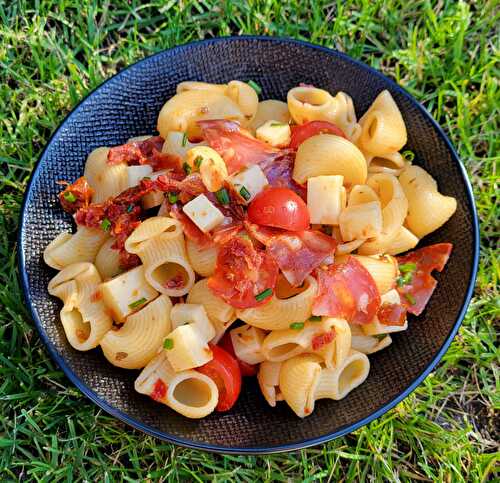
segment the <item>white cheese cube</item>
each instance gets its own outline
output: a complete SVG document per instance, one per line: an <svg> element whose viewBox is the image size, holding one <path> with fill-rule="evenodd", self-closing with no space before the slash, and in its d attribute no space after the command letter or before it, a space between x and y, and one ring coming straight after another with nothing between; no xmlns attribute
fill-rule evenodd
<svg viewBox="0 0 500 483"><path fill-rule="evenodd" d="M311 177L307 181L307 204L310 216L311 223L316 224L338 225L340 213L346 207L346 191L343 185L343 175L328 175L324 176Z"/></svg>
<svg viewBox="0 0 500 483"><path fill-rule="evenodd" d="M203 305L199 304L191 304L179 303L174 305L170 313L170 317L173 329L190 323L196 331L197 330L203 340L207 342L211 340L216 335L214 327L210 321Z"/></svg>
<svg viewBox="0 0 500 483"><path fill-rule="evenodd" d="M258 165L254 165L249 168L231 177L229 181L240 194L243 187L247 190L250 196L246 203L249 202L268 185L268 181L262 169ZM246 197L242 194L244 198Z"/></svg>
<svg viewBox="0 0 500 483"><path fill-rule="evenodd" d="M153 172L151 166L147 165L138 165L136 166L129 166L126 168L127 172L127 179L128 187L138 186L141 180L145 177L150 177Z"/></svg>
<svg viewBox="0 0 500 483"><path fill-rule="evenodd" d="M286 146L290 143L291 137L291 130L289 125L278 121L270 120L266 122L256 130L256 137L261 140L275 147L282 147Z"/></svg>
<svg viewBox="0 0 500 483"><path fill-rule="evenodd" d="M109 310L111 316L115 321L123 323L128 315L142 308L149 302L157 297L158 293L146 280L144 274L144 266L141 265L99 285L100 291L103 297L103 301Z"/></svg>
<svg viewBox="0 0 500 483"><path fill-rule="evenodd" d="M170 333L166 338L171 340L171 348L165 350L168 361L176 372L190 369L204 365L213 358L213 354L206 341L192 325L187 325L179 326Z"/></svg>
<svg viewBox="0 0 500 483"><path fill-rule="evenodd" d="M381 205L379 201L370 202L346 207L339 216L339 225L343 241L351 241L357 239L365 239L378 236L382 229L383 222Z"/></svg>
<svg viewBox="0 0 500 483"><path fill-rule="evenodd" d="M204 194L201 194L183 206L183 212L205 233L207 233L218 225L224 220L224 216L220 210L210 202Z"/></svg>

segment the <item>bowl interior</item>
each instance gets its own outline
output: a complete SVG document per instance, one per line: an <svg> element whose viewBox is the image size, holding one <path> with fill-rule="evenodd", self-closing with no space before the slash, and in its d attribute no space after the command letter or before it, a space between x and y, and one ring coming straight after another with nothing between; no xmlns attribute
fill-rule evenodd
<svg viewBox="0 0 500 483"><path fill-rule="evenodd" d="M407 94L382 76L342 55L303 43L275 39L235 38L192 44L158 54L134 65L105 83L76 108L55 134L42 156L26 196L20 238L21 268L25 283L26 296L42 335L52 353L70 377L83 391L107 410L138 427L163 438L189 445L228 451L252 451L299 447L345 433L377 411L381 412L410 387L435 360L440 350L457 328L463 306L468 299L476 252L474 211L462 170L449 144L430 119ZM45 246L62 230L72 230L71 218L61 210L57 201L58 180L73 180L82 175L86 155L97 146L122 144L130 137L154 132L158 112L165 101L175 93L176 84L187 79L221 83L232 79L254 80L263 87L262 99L275 98L284 100L289 89L301 82L312 84L334 93L341 89L353 98L358 117L363 113L381 90L389 89L401 110L408 130L408 148L416 153L415 163L427 169L436 179L442 193L458 198L458 211L443 228L423 240L421 245L442 241L453 242L454 250L445 271L436 275L438 287L424 314L418 318L411 318L408 331L393 336L393 344L387 349L370 357L371 371L367 381L342 401L318 401L313 415L300 421L283 402L273 409L265 402L254 380L245 380L243 393L233 410L224 414L214 414L202 420L189 420L135 392L132 385L138 372L118 369L107 363L99 349L84 353L76 352L66 341L59 319L60 303L46 293L48 281L56 272L43 264L42 255Z"/></svg>

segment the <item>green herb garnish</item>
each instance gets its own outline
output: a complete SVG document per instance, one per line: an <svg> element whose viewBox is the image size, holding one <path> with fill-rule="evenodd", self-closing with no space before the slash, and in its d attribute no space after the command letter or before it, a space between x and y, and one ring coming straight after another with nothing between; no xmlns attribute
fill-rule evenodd
<svg viewBox="0 0 500 483"><path fill-rule="evenodd" d="M174 343L173 339L168 338L164 340L163 344L163 348L169 350L173 349L174 345Z"/></svg>
<svg viewBox="0 0 500 483"><path fill-rule="evenodd" d="M131 203L129 206L128 204L127 210L126 208L127 213L131 213L133 211L134 207L133 203L132 205Z"/></svg>
<svg viewBox="0 0 500 483"><path fill-rule="evenodd" d="M168 199L169 203L173 204L177 202L179 198L178 194L173 192L169 192L168 195Z"/></svg>
<svg viewBox="0 0 500 483"><path fill-rule="evenodd" d="M308 319L310 321L317 322L322 320L322 318L323 317L314 315L312 316Z"/></svg>
<svg viewBox="0 0 500 483"><path fill-rule="evenodd" d="M228 205L230 202L229 194L225 188L223 188L221 189L215 193L217 200L223 205Z"/></svg>
<svg viewBox="0 0 500 483"><path fill-rule="evenodd" d="M249 86L253 88L258 95L260 95L262 91L262 89L257 83L252 80L249 80L247 83Z"/></svg>
<svg viewBox="0 0 500 483"><path fill-rule="evenodd" d="M188 175L191 174L192 170L191 166L186 162L183 163L183 168L184 172Z"/></svg>
<svg viewBox="0 0 500 483"><path fill-rule="evenodd" d="M286 124L277 122L271 122L270 125L270 127L282 127L286 126Z"/></svg>
<svg viewBox="0 0 500 483"><path fill-rule="evenodd" d="M295 330L302 330L304 327L304 322L298 322L290 324L290 329Z"/></svg>
<svg viewBox="0 0 500 483"><path fill-rule="evenodd" d="M77 199L75 195L71 192L69 191L65 193L63 195L66 201L71 202L69 203L74 203Z"/></svg>
<svg viewBox="0 0 500 483"><path fill-rule="evenodd" d="M399 268L400 272L404 274L405 273L414 272L415 271L417 267L415 263L410 262L403 264L399 265Z"/></svg>
<svg viewBox="0 0 500 483"><path fill-rule="evenodd" d="M403 286L411 283L413 278L413 273L411 272L409 272L405 274L404 275L397 278L397 283L398 287L402 287Z"/></svg>
<svg viewBox="0 0 500 483"><path fill-rule="evenodd" d="M407 293L406 292L405 297L407 300L411 305L415 305L416 304L416 300L415 300L414 296L409 293Z"/></svg>
<svg viewBox="0 0 500 483"><path fill-rule="evenodd" d="M199 169L203 160L202 156L197 156L194 161L194 166L197 168L195 169Z"/></svg>
<svg viewBox="0 0 500 483"><path fill-rule="evenodd" d="M247 190L245 186L242 186L240 190L239 191L240 195L247 201L251 198L251 193Z"/></svg>
<svg viewBox="0 0 500 483"><path fill-rule="evenodd" d="M183 133L182 142L181 141L182 147L185 147L188 141L188 138L187 133Z"/></svg>
<svg viewBox="0 0 500 483"><path fill-rule="evenodd" d="M262 301L271 296L272 296L273 291L270 287L262 292L256 295L255 298L258 301Z"/></svg>
<svg viewBox="0 0 500 483"><path fill-rule="evenodd" d="M103 231L109 231L109 230L111 227L111 222L108 218L104 218L101 223L100 226Z"/></svg>
<svg viewBox="0 0 500 483"><path fill-rule="evenodd" d="M415 154L414 152L410 150L407 150L403 152L402 155L405 160L410 162L414 160L415 156Z"/></svg>
<svg viewBox="0 0 500 483"><path fill-rule="evenodd" d="M143 297L143 298L137 300L128 305L130 309L134 310L139 307L143 305L147 302L146 298Z"/></svg>

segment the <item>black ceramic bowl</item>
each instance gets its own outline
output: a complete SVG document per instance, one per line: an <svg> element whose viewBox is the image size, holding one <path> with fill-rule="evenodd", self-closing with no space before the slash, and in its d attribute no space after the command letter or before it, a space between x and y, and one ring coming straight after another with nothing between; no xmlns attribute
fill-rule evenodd
<svg viewBox="0 0 500 483"><path fill-rule="evenodd" d="M194 448L231 453L263 453L298 449L327 441L352 431L386 412L416 388L434 367L447 349L459 327L472 293L478 258L478 227L473 198L466 174L445 134L418 102L389 79L363 64L335 51L298 41L260 37L239 37L202 41L174 48L149 57L129 67L104 83L75 108L56 131L44 151L32 176L24 201L19 238L20 271L27 302L38 330L50 353L74 384L87 396L106 411L136 428L167 441ZM334 93L341 89L353 98L358 117L363 113L381 90L388 88L400 108L408 130L408 148L416 153L415 161L434 176L442 192L458 199L457 212L445 226L422 241L422 245L442 241L453 242L454 249L446 269L436 276L439 284L425 312L418 318L411 318L408 331L393 336L393 344L386 350L371 356L371 370L367 381L341 401L320 400L311 416L301 420L283 403L274 409L268 407L254 380L245 380L243 391L236 406L228 413L215 413L201 420L190 420L133 391L133 383L138 372L118 369L107 363L99 349L84 353L75 351L67 342L59 320L60 303L47 294L47 283L56 272L43 264L42 255L45 246L61 231L71 228L72 218L62 211L56 197L58 190L57 179L73 180L82 175L86 155L97 146L121 144L133 136L154 132L158 111L181 81L194 80L221 83L233 79L252 79L263 87L262 98L285 99L287 91L301 82L312 84Z"/></svg>

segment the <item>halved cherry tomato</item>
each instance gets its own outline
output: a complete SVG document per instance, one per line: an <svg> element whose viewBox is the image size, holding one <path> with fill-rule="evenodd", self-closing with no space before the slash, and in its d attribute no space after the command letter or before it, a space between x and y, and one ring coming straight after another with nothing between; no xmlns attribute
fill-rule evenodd
<svg viewBox="0 0 500 483"><path fill-rule="evenodd" d="M237 361L239 365L242 377L249 376L253 376L257 374L257 365L247 363L241 360L236 356L232 342L232 340L229 332L226 332L222 338L218 343L219 346L234 357Z"/></svg>
<svg viewBox="0 0 500 483"><path fill-rule="evenodd" d="M230 410L237 400L241 390L241 372L237 360L230 354L220 347L209 344L213 354L213 359L204 365L195 369L199 372L204 374L212 379L215 383L219 391L219 398L216 410L221 412Z"/></svg>
<svg viewBox="0 0 500 483"><path fill-rule="evenodd" d="M249 219L252 223L284 229L292 231L301 231L309 229L310 219L306 203L294 192L288 188L274 187L269 187L258 194L250 204L248 210L248 215Z"/></svg>
<svg viewBox="0 0 500 483"><path fill-rule="evenodd" d="M342 130L334 124L326 121L313 121L300 125L291 127L292 134L291 135L291 141L289 147L292 149L297 149L301 143L302 143L307 139L315 135L329 133L327 134L332 134L346 138L346 136Z"/></svg>

